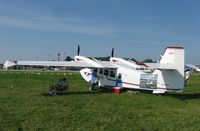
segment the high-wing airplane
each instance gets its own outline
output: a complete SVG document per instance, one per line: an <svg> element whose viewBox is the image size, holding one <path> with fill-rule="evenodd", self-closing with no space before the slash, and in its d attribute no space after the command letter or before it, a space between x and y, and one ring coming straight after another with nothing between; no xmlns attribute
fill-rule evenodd
<svg viewBox="0 0 200 131"><path fill-rule="evenodd" d="M185 69L193 70L195 72L200 72L200 68L192 64L185 64Z"/></svg>
<svg viewBox="0 0 200 131"><path fill-rule="evenodd" d="M114 50L113 48L112 53L110 61L99 61L93 58L84 57L79 55L80 47L78 46L77 56L75 56L75 61L69 61L71 62L65 61L17 61L13 62L7 60L4 65L5 69L6 68L17 65L43 66L53 66L76 67L83 67L80 71L81 76L88 82L97 83L98 87L111 87L111 88L116 86L116 83L119 79L121 82L121 86L124 88L136 90L148 90L154 93L179 92L181 92L184 86L184 47L167 47L164 52L159 62L151 66L146 65L142 65L142 67L147 67L149 70L144 70L141 66L132 61L120 58L114 57Z"/></svg>

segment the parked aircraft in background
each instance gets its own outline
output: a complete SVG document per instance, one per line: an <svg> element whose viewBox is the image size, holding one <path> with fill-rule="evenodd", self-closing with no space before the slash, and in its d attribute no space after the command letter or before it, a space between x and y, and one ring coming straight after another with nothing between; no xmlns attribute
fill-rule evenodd
<svg viewBox="0 0 200 131"><path fill-rule="evenodd" d="M141 66L132 61L127 60L120 58L114 57L114 50L113 48L112 53L110 61L99 61L93 58L88 58L84 56L79 56L80 48L78 45L77 57L75 55L75 61L17 61L14 62L7 60L4 65L6 69L9 67L17 65L43 66L53 66L58 67L56 66L73 67L80 67L84 68L80 70L80 73L84 79L88 82L92 83L96 83L99 87L103 87L110 88L114 87L118 84L124 88L138 90L149 90L155 93L177 92L181 92L184 86L184 47L167 47L164 52L159 62L151 66L145 65ZM118 83L120 80L121 84Z"/></svg>
<svg viewBox="0 0 200 131"><path fill-rule="evenodd" d="M192 64L186 64L185 67L185 69L187 69L191 70L195 72L200 72L200 68Z"/></svg>

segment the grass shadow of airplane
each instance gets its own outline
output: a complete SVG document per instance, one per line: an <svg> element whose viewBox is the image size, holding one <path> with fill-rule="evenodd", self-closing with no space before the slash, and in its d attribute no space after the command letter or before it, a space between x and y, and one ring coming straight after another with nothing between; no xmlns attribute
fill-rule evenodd
<svg viewBox="0 0 200 131"><path fill-rule="evenodd" d="M98 94L109 93L113 93L113 91L112 90L104 89L100 89L102 90L88 91L81 91L71 92L59 93L58 92L56 96L71 95L85 95L92 94L93 95ZM50 96L54 96L49 94L50 93L41 93L40 95L48 97Z"/></svg>
<svg viewBox="0 0 200 131"><path fill-rule="evenodd" d="M164 96L174 97L175 98L183 100L189 100L196 99L200 99L200 93L192 93L194 94L186 93L188 94L185 93L183 94L165 94Z"/></svg>

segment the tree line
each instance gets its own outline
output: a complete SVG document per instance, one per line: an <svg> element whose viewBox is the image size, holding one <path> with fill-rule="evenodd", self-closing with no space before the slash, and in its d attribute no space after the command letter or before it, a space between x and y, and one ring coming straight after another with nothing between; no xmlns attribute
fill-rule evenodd
<svg viewBox="0 0 200 131"><path fill-rule="evenodd" d="M110 56L106 56L102 57L92 57L100 61L110 61ZM140 62L149 63L156 63L156 61L152 59L145 59L142 61ZM64 60L65 61L74 61L74 60L71 56L67 56ZM131 60L135 62L136 62L138 61L134 58L122 58L127 60ZM90 58L92 58L91 56Z"/></svg>

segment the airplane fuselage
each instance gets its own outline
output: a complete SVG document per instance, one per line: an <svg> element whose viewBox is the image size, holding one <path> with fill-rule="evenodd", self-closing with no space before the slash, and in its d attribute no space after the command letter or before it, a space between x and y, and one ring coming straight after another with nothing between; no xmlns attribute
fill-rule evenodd
<svg viewBox="0 0 200 131"><path fill-rule="evenodd" d="M95 81L95 80L99 82L99 86L104 87L115 87L117 84L117 80L119 80L119 78L122 82L122 87L124 88L135 89L139 89L154 90L157 86L157 75L153 74L149 74L144 72L140 70L129 69L121 67L120 68L114 69L104 69L100 68L96 69L91 69L87 68L81 70L80 72L83 78L88 82L94 83ZM93 71L95 70L95 72Z"/></svg>

